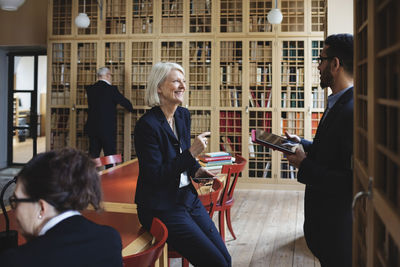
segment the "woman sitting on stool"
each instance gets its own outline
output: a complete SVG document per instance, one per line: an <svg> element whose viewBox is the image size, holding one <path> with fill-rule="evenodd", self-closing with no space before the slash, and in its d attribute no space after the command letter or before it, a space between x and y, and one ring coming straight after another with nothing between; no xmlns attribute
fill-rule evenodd
<svg viewBox="0 0 400 267"><path fill-rule="evenodd" d="M195 189L191 182L191 177L208 177L212 175L197 163L195 158L206 148L208 132L203 133L196 137L191 145L190 126L191 122L189 110L180 106L183 102L186 85L183 67L175 63L161 62L154 65L150 73L145 95L146 102L151 108L137 122L134 135L135 147L139 162L139 173L137 185L135 202L137 203L138 216L142 225L149 231L153 217L159 218L166 226L168 230L168 236L167 243L195 266L231 266L231 258L213 222L198 197Z"/></svg>

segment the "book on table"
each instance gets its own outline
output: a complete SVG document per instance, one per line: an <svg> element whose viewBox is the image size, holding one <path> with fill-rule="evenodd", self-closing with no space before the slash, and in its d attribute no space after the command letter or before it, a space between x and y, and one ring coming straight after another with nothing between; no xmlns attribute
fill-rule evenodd
<svg viewBox="0 0 400 267"><path fill-rule="evenodd" d="M203 162L207 163L208 162L218 161L225 160L230 160L233 158L230 155L226 156L221 156L211 157L204 155L200 155L199 157L198 155L198 159L202 161Z"/></svg>
<svg viewBox="0 0 400 267"><path fill-rule="evenodd" d="M277 135L264 131L260 129L253 129L251 132L252 140L253 142L282 152L288 154L294 154L297 148L302 146L300 145L302 144L294 142L285 138L281 136Z"/></svg>

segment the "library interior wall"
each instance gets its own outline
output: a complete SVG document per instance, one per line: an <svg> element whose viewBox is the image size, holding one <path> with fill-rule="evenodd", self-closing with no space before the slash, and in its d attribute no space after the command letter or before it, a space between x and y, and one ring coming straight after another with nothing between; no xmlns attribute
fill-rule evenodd
<svg viewBox="0 0 400 267"><path fill-rule="evenodd" d="M345 0L328 0L327 3L327 34L328 36L332 34L341 33L349 33L353 34L354 29L353 24L353 16L354 18L353 9L353 1Z"/></svg>
<svg viewBox="0 0 400 267"><path fill-rule="evenodd" d="M0 9L0 46L5 46L9 47L18 46L40 46L44 48L47 47L47 14L48 0L26 0L24 4L16 11L5 11Z"/></svg>

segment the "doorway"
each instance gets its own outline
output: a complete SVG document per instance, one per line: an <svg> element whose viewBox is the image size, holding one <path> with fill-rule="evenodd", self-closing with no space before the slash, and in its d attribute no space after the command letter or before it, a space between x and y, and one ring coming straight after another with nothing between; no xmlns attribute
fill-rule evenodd
<svg viewBox="0 0 400 267"><path fill-rule="evenodd" d="M32 53L9 53L8 56L9 61L8 72L9 97L8 120L8 157L7 159L8 165L22 165L27 163L31 158L37 154L45 151L45 119L47 72L47 57L45 52L34 52Z"/></svg>

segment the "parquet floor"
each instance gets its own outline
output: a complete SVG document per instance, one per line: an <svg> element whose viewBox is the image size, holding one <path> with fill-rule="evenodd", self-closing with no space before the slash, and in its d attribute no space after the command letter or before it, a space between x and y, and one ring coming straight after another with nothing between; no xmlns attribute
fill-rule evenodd
<svg viewBox="0 0 400 267"><path fill-rule="evenodd" d="M320 267L318 260L316 260L308 249L305 242L302 229L304 216L303 204L304 192L300 191L264 190L249 190L237 189L235 192L235 202L232 212L232 220L233 226L237 239L233 240L228 230L227 233L227 247L232 257L233 267L257 267ZM171 261L171 267L180 267L180 261L176 259ZM214 215L215 223L218 215Z"/></svg>

